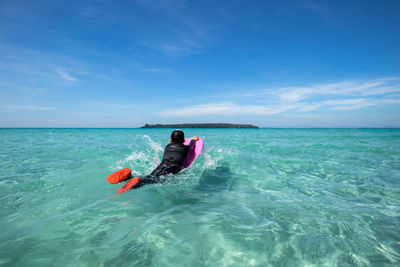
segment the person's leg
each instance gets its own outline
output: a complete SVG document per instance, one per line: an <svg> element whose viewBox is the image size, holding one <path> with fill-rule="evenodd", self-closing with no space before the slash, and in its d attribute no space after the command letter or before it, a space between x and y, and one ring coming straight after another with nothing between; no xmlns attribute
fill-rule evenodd
<svg viewBox="0 0 400 267"><path fill-rule="evenodd" d="M161 183L165 180L159 178L162 176L166 175L170 173L177 174L180 170L180 168L176 166L169 166L166 164L160 164L151 174L146 176L142 178L143 184L148 184Z"/></svg>
<svg viewBox="0 0 400 267"><path fill-rule="evenodd" d="M159 177L157 176L148 175L144 177L140 177L140 178L142 181L142 185L147 184L152 184L159 183L160 181Z"/></svg>
<svg viewBox="0 0 400 267"><path fill-rule="evenodd" d="M152 174L142 177L140 177L141 181L141 183L139 187L144 185L145 184L151 184L160 183L161 181L159 178L160 176L168 174L168 169L167 165L162 163L155 169L150 173Z"/></svg>
<svg viewBox="0 0 400 267"><path fill-rule="evenodd" d="M171 166L169 169L169 173L177 174L178 173L182 170L181 169L179 166Z"/></svg>
<svg viewBox="0 0 400 267"><path fill-rule="evenodd" d="M161 183L165 181L159 177L170 173L176 174L182 169L177 166L169 166L166 164L160 164L151 174L141 178L137 177L132 178L131 180L127 182L124 186L117 191L117 193L123 193L131 189L135 188L135 189L140 187L146 184L150 184Z"/></svg>
<svg viewBox="0 0 400 267"><path fill-rule="evenodd" d="M165 175L167 171L168 167L168 165L164 163L161 163L158 167L151 172L150 176L158 177L162 175Z"/></svg>

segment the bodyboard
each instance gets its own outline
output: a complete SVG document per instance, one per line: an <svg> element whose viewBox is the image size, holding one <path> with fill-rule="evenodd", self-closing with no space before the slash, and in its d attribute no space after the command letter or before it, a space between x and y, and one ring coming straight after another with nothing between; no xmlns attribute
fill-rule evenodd
<svg viewBox="0 0 400 267"><path fill-rule="evenodd" d="M203 140L200 137L195 143L192 148L189 152L186 159L182 169L189 167L193 162L196 158L198 156L202 153L204 144ZM185 145L189 145L191 141L191 138L185 138L184 146Z"/></svg>

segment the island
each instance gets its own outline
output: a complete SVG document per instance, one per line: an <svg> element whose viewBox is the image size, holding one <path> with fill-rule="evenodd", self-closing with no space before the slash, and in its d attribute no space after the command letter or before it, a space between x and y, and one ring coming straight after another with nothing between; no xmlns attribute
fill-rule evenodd
<svg viewBox="0 0 400 267"><path fill-rule="evenodd" d="M259 128L258 126L247 124L240 124L220 123L188 123L184 124L146 124L139 128Z"/></svg>

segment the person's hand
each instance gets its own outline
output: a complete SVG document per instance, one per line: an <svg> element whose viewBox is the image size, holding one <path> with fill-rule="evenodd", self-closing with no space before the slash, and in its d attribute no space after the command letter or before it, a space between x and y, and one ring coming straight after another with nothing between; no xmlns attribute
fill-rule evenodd
<svg viewBox="0 0 400 267"><path fill-rule="evenodd" d="M200 138L196 136L191 139L195 141L196 141Z"/></svg>

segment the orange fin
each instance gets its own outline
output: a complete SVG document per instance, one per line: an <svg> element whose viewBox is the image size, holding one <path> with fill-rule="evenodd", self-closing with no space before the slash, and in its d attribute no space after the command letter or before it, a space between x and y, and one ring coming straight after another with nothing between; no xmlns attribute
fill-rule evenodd
<svg viewBox="0 0 400 267"><path fill-rule="evenodd" d="M128 168L124 168L120 170L111 174L107 177L107 181L112 184L115 184L123 181L127 179L131 176L131 170Z"/></svg>
<svg viewBox="0 0 400 267"><path fill-rule="evenodd" d="M138 178L139 177L135 177L133 178L127 182L124 186L119 189L118 189L117 193L120 194L121 194L140 185L142 183L142 179Z"/></svg>

